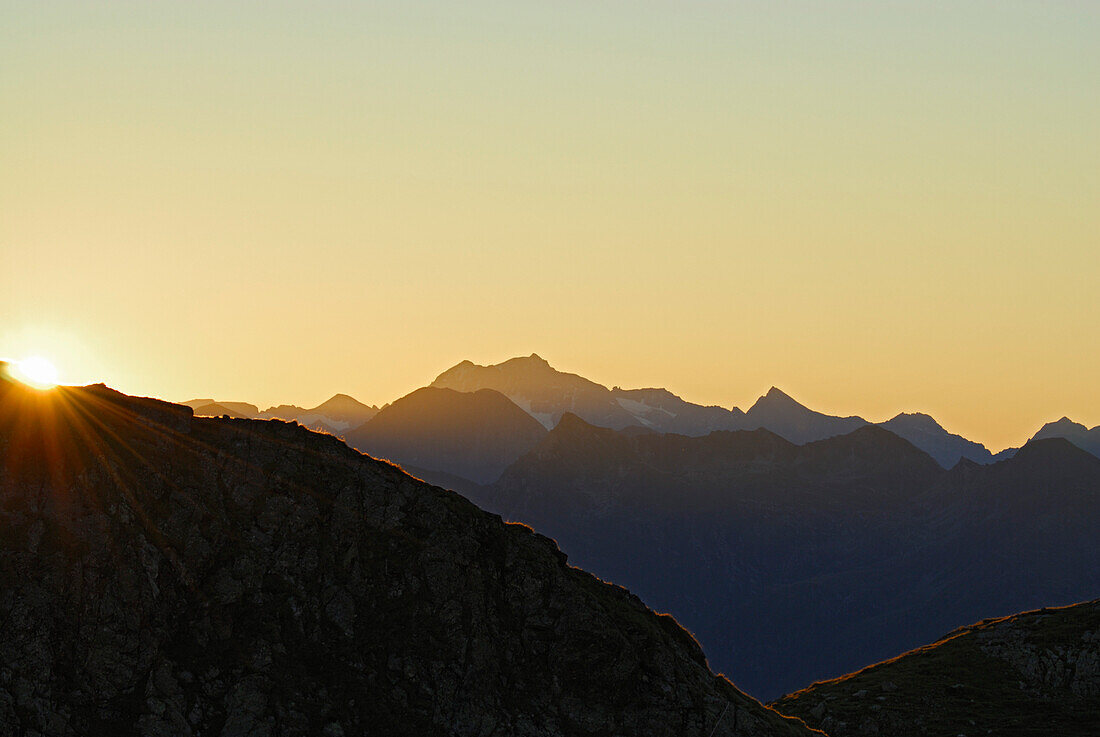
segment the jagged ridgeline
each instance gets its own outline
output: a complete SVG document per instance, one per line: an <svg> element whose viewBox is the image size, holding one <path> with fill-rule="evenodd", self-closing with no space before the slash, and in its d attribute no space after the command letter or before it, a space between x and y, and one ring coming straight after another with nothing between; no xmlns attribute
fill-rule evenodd
<svg viewBox="0 0 1100 737"><path fill-rule="evenodd" d="M395 467L359 454L336 439L278 421L196 418L188 407L124 396L102 386L38 393L0 380L0 735L321 735L808 735L809 729L759 704L710 671L698 645L671 617L654 614L631 594L568 565L554 543L523 526L504 523L456 494L415 480Z"/></svg>

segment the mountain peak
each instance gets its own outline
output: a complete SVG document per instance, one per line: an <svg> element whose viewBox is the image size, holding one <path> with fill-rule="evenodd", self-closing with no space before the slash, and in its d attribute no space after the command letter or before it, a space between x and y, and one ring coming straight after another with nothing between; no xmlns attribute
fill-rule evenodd
<svg viewBox="0 0 1100 737"><path fill-rule="evenodd" d="M1100 458L1100 427L1090 430L1084 425L1073 421L1066 417L1062 417L1059 421L1047 423L1032 437L1031 441L1058 438L1064 438L1078 447Z"/></svg>
<svg viewBox="0 0 1100 737"><path fill-rule="evenodd" d="M325 409L373 409L347 394L338 393L314 409L314 411L321 411Z"/></svg>
<svg viewBox="0 0 1100 737"><path fill-rule="evenodd" d="M556 372L552 367L547 360L543 358L536 353L533 353L525 357L519 356L508 360L498 365L503 366L509 365L535 368L539 370L546 370Z"/></svg>
<svg viewBox="0 0 1100 737"><path fill-rule="evenodd" d="M1071 420L1068 416L1065 416L1054 422L1047 423L1043 429L1058 430L1078 430L1082 431L1087 430L1086 426Z"/></svg>
<svg viewBox="0 0 1100 737"><path fill-rule="evenodd" d="M882 426L871 424L865 424L848 433L817 442L818 443L834 443L838 445L858 444L873 446L883 451L889 449L902 454L927 456L928 454L918 448L909 441Z"/></svg>
<svg viewBox="0 0 1100 737"><path fill-rule="evenodd" d="M591 424L572 412L564 412L557 424L554 428L553 432L559 433L588 432L597 429L597 426Z"/></svg>
<svg viewBox="0 0 1100 737"><path fill-rule="evenodd" d="M349 401L359 403L359 402L349 395L342 393L337 393L331 397L328 401L332 402L336 401L345 402Z"/></svg>
<svg viewBox="0 0 1100 737"><path fill-rule="evenodd" d="M955 465L951 467L950 472L958 474L958 473L971 472L984 466L980 464L973 460L961 455Z"/></svg>
<svg viewBox="0 0 1100 737"><path fill-rule="evenodd" d="M900 425L932 431L943 431L943 427L931 416L927 414L918 412L912 413L908 413L902 412L897 415L885 424L888 428L891 425Z"/></svg>
<svg viewBox="0 0 1100 737"><path fill-rule="evenodd" d="M1046 479L1051 488L1059 488L1056 479L1074 478L1084 473L1094 479L1100 478L1100 458L1065 437L1050 437L1042 439L1031 439L1010 459L1006 463L1005 470L1018 478L1027 478L1040 477Z"/></svg>
<svg viewBox="0 0 1100 737"><path fill-rule="evenodd" d="M760 397L749 410L750 415L754 410L758 413L765 408L776 409L790 409L803 410L807 409L806 407L795 400L789 395L773 385L767 393Z"/></svg>
<svg viewBox="0 0 1100 737"><path fill-rule="evenodd" d="M1046 423L1035 435L1032 439L1044 439L1056 437L1065 437L1071 439L1082 436L1088 432L1087 426L1076 422L1065 416L1062 418L1054 422Z"/></svg>
<svg viewBox="0 0 1100 737"><path fill-rule="evenodd" d="M766 427L787 440L796 444L802 444L848 433L868 423L860 417L837 417L828 415L809 409L779 389L773 386L766 394L758 399L745 415L748 427Z"/></svg>

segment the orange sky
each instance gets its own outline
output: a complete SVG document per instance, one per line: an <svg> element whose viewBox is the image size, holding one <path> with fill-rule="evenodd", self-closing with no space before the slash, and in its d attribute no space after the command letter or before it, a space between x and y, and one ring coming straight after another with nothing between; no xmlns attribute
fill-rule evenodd
<svg viewBox="0 0 1100 737"><path fill-rule="evenodd" d="M390 402L465 357L482 364L537 352L556 366L610 385L667 387L693 401L745 407L774 383L817 410L883 420L899 411L928 411L949 429L998 448L1021 443L1044 422L1064 416L1100 425L1100 340L1095 296L1100 270L1100 12L1093 3L819 3L653 2L316 4L259 8L238 3L12 3L0 30L0 356L50 355L70 382L101 380L133 393L313 405L341 390L370 403Z"/></svg>

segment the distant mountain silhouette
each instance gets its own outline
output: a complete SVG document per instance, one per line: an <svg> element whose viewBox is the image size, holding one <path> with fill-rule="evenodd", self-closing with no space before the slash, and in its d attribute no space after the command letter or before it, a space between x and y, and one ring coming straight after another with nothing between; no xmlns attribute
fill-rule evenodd
<svg viewBox="0 0 1100 737"><path fill-rule="evenodd" d="M377 414L379 410L377 406L368 406L348 395L338 393L320 405L308 411L319 414L341 423L346 423L350 426L355 426L367 421Z"/></svg>
<svg viewBox="0 0 1100 737"><path fill-rule="evenodd" d="M242 417L255 418L261 413L256 405L243 402L221 401L216 401L212 399L194 399L182 404L191 407L196 410L216 405L223 408L233 415Z"/></svg>
<svg viewBox="0 0 1100 737"><path fill-rule="evenodd" d="M1078 447L1100 458L1100 425L1089 429L1084 425L1074 422L1066 416L1057 421L1046 424L1033 436L1033 440L1052 438L1065 438Z"/></svg>
<svg viewBox="0 0 1100 737"><path fill-rule="evenodd" d="M540 424L501 393L488 388L468 393L441 388L425 387L393 402L360 427L346 434L348 444L375 457L386 458L409 468L427 480L448 483L448 474L479 483L489 483L496 480L504 469L541 440L548 433Z"/></svg>
<svg viewBox="0 0 1100 737"><path fill-rule="evenodd" d="M366 405L345 394L337 394L317 407L307 409L292 405L283 405L269 408L256 416L263 419L271 418L296 421L309 428L336 434L340 434L357 427L369 420L379 412L378 407Z"/></svg>
<svg viewBox="0 0 1100 737"><path fill-rule="evenodd" d="M838 417L811 410L774 386L747 411L690 403L664 388L627 389L606 387L578 375L558 371L536 353L484 367L465 360L439 375L429 386L468 393L487 388L502 393L549 430L568 412L594 425L615 429L636 428L661 433L703 436L715 431L767 429L798 445L845 434L870 422L858 416ZM216 412L219 404L232 416L290 419L311 428L339 435L356 428L376 414L379 408L363 404L346 395L339 394L314 409L282 404L260 412L254 404L198 399L185 403L205 414ZM880 424L932 456L943 468L950 469L963 458L982 465L1010 459L1019 449L1010 447L994 454L980 444L947 431L933 418L923 413L902 413ZM1089 429L1064 417L1043 427L1032 439L1063 437L1100 458L1100 426ZM453 469L430 469L431 473L452 473Z"/></svg>
<svg viewBox="0 0 1100 737"><path fill-rule="evenodd" d="M949 433L930 416L919 413L902 413L889 420L878 425L904 438L931 455L943 468L951 468L964 458L979 464L988 464L993 462L993 455L985 446L958 435Z"/></svg>
<svg viewBox="0 0 1100 737"><path fill-rule="evenodd" d="M254 416L250 414L244 414L217 403L211 403L207 404L202 404L193 407L195 416L219 417L226 416L233 418L250 418Z"/></svg>
<svg viewBox="0 0 1100 737"><path fill-rule="evenodd" d="M637 427L663 433L674 432L689 435L704 435L715 430L740 429L744 414L738 409L728 410L715 406L702 406L687 402L667 390L658 388L627 390L617 387L611 389L577 375L558 371L536 354L523 358L514 358L497 365L483 366L464 361L440 375L431 385L466 392L487 388L500 391L549 429L554 427L565 413L572 413L597 426L618 429Z"/></svg>
<svg viewBox="0 0 1100 737"><path fill-rule="evenodd" d="M739 682L756 694L773 697L820 678L839 675L935 638L939 633L982 616L1082 600L1100 589L1100 546L1095 545L1095 530L1100 528L1100 461L1063 440L1032 441L1011 460L984 466L964 459L948 472L917 447L885 429L867 424L848 434L797 446L768 430L717 432L700 438L609 430L567 414L558 426L490 486L468 491L476 503L555 538L573 560L605 579L631 587L656 606L673 613L697 634L720 668L737 662Z"/></svg>
<svg viewBox="0 0 1100 737"><path fill-rule="evenodd" d="M614 386L612 396L645 427L658 432L682 434L692 436L702 436L714 431L744 429L744 413L734 406L731 411L718 406L703 406L687 402L666 389L654 388L626 390Z"/></svg>
<svg viewBox="0 0 1100 737"><path fill-rule="evenodd" d="M869 422L859 417L835 417L808 409L774 386L746 413L735 407L731 409L693 404L662 388L624 389L617 387L610 389L577 375L558 371L536 354L525 358L514 358L497 365L483 366L464 361L440 375L431 385L467 392L488 388L500 391L549 429L553 428L565 413L571 413L596 426L620 429L634 426L661 433L703 436L715 431L768 429L797 445L848 433ZM901 414L883 425L931 455L947 469L964 457L979 463L990 463L994 458L981 445L949 433L927 415Z"/></svg>
<svg viewBox="0 0 1100 737"><path fill-rule="evenodd" d="M497 365L483 366L464 361L441 374L431 383L430 387L451 389L461 392L472 392L482 389L492 389L505 395L548 429L554 427L565 412L572 412L598 425L618 429L642 423L619 405L606 387L574 374L559 372L536 354L523 358L514 358Z"/></svg>
<svg viewBox="0 0 1100 737"><path fill-rule="evenodd" d="M859 417L834 417L808 409L777 388L773 387L745 413L745 425L749 428L766 428L796 444L802 444L848 433L862 426L870 423Z"/></svg>
<svg viewBox="0 0 1100 737"><path fill-rule="evenodd" d="M958 734L993 734L1003 737L1028 737L1039 734L1066 737L1092 737L1100 732L1100 599L1062 608L1045 608L962 627L931 644L837 679L818 683L778 700L772 705L783 713L794 715L834 737L858 737L862 735L892 735L898 737L927 737Z"/></svg>
<svg viewBox="0 0 1100 737"><path fill-rule="evenodd" d="M635 596L570 565L551 540L478 509L458 495L414 480L393 466L359 454L336 439L285 422L194 417L189 407L130 397L101 386L36 392L0 380L0 653L0 733L7 735L235 735L302 737L306 735L653 735L657 737L809 737L809 729L755 702L710 670L697 642L669 616L654 614Z"/></svg>

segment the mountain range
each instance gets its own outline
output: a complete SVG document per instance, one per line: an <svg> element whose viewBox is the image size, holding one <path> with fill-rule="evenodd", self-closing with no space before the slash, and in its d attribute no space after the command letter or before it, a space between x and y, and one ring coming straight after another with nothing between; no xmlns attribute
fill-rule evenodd
<svg viewBox="0 0 1100 737"><path fill-rule="evenodd" d="M101 385L37 392L0 379L0 657L0 734L224 735L261 737L311 735L552 735L643 734L672 737L809 737L810 729L756 702L710 670L698 643L669 616L654 614L634 595L570 565L554 543L525 526L504 523L456 494L413 479L394 466L360 454L337 439L280 421L195 417L190 407L122 395Z"/></svg>
<svg viewBox="0 0 1100 737"><path fill-rule="evenodd" d="M292 420L312 429L333 434L338 434L358 427L373 417L380 410L375 406L368 406L345 394L337 394L315 408L304 408L293 405L280 405L260 411L256 405L243 402L216 401L212 399L195 399L183 403L200 416L227 416L235 418L273 419Z"/></svg>
<svg viewBox="0 0 1100 737"><path fill-rule="evenodd" d="M1100 460L1061 437L1037 438L1000 463L961 461L949 470L891 430L871 425L799 445L767 429L715 431L696 438L630 425L614 431L564 412L550 432L499 392L422 389L402 399L364 443L430 433L397 455L450 436L434 453L460 458L470 447L487 477L500 459L460 438L471 425L510 423L530 447L491 484L468 483L471 497L536 526L516 525L294 422L196 416L190 407L122 395L101 385L39 392L0 379L0 632L0 734L336 735L377 731L387 734L652 735L818 735L788 713L833 735L1092 734L1100 724L1100 613L1097 601L1055 609L1099 589ZM766 708L710 669L698 643L671 615L656 615L627 590L599 579L624 583L692 628L717 665L754 693L789 693ZM1037 600L1044 608L935 634L993 613L1031 608Z"/></svg>
<svg viewBox="0 0 1100 737"><path fill-rule="evenodd" d="M1092 547L1079 521L1098 522L1093 502L1076 505L1063 494L1100 488L1086 447L1093 431L1065 420L1046 426L1023 448L992 454L979 444L950 433L928 415L903 413L877 426L858 417L836 417L810 410L774 386L746 412L692 404L663 389L622 390L559 371L534 354L488 367L464 361L343 435L354 448L399 464L417 477L461 492L486 509L530 525L556 539L577 562L607 580L629 586L660 609L675 613L702 641L720 669L737 662L739 683L758 696L773 698L814 679L829 678L918 645L963 622L1038 606L1066 604L1096 595L1098 565L1079 550ZM1061 459L1041 473L1033 469L1042 450ZM1055 490L1050 506L1031 509L1025 500ZM1075 469L1066 487L1055 484L1056 466ZM1050 544L1035 550L1028 535ZM792 625L791 611L805 612ZM989 506L972 503L984 495Z"/></svg>
<svg viewBox="0 0 1100 737"><path fill-rule="evenodd" d="M606 580L626 585L659 609L672 612L695 633L720 669L737 663L738 682L750 692L770 699L814 680L835 676L922 644L959 624L994 614L1081 601L1100 591L1100 546L1095 545L1095 530L1100 528L1100 460L1060 438L1032 441L1009 460L986 466L964 462L947 471L921 450L884 428L868 425L847 434L798 446L768 430L716 432L701 438L600 428L567 414L553 431L490 485L464 490L476 504L552 536L577 563Z"/></svg>
<svg viewBox="0 0 1100 737"><path fill-rule="evenodd" d="M554 428L565 414L572 414L595 426L639 432L703 436L716 431L767 429L797 445L845 434L871 423L859 417L835 417L807 408L774 386L747 411L693 404L662 388L626 390L619 387L609 388L574 374L558 371L536 353L528 357L517 357L496 365L481 366L465 360L438 376L429 387L468 393L489 389L502 394L548 429ZM994 455L981 444L945 430L934 418L922 413L901 413L889 420L878 424L924 451L946 470L963 460L984 465L1009 458L1018 450L1013 447ZM1090 430L1065 420L1045 426L1034 439L1054 436L1065 437L1095 455L1100 455L1100 427ZM415 461L399 456L392 458L399 463L407 463L436 479L448 479L451 486L462 487L473 481L443 459L435 460L422 454ZM502 429L472 424L467 430L471 442L486 443L502 435ZM502 448L497 456L504 458L507 450ZM486 418L492 413L484 408Z"/></svg>
<svg viewBox="0 0 1100 737"><path fill-rule="evenodd" d="M728 408L691 404L664 388L628 389L606 387L578 375L556 370L537 354L483 367L466 360L439 375L428 387L472 394L486 388L502 394L550 431L565 413L572 413L594 425L607 428L701 436L716 431L767 429L798 445L848 433L871 422L857 416L838 417L811 410L774 386L744 412L736 407ZM339 394L314 409L285 404L262 411L248 403L198 399L185 402L200 415L284 419L339 436L361 435L360 428L380 411L377 406L368 406L345 394ZM945 430L932 416L920 413L901 413L879 425L914 444L948 470L963 459L984 465L1009 458L1019 449L1013 447L993 454L981 444ZM1033 438L1062 437L1100 457L1100 426L1090 429L1064 418L1044 426ZM398 454L394 461L408 464L425 476L459 486L484 481L466 477L450 463L421 452L415 462ZM500 428L487 428L484 438L478 438L479 426L468 427L472 442L485 444L500 436ZM501 459L509 453L507 447L494 452ZM480 410L490 416L493 410L487 407ZM394 438L395 449L404 442Z"/></svg>

